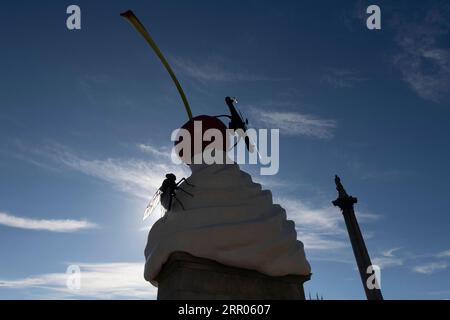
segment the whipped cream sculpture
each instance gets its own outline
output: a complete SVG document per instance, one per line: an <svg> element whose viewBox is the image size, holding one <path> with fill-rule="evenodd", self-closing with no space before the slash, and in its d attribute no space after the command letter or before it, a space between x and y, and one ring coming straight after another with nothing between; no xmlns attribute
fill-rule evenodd
<svg viewBox="0 0 450 320"><path fill-rule="evenodd" d="M285 210L279 205L273 203L272 194L269 190L263 190L260 184L253 182L251 176L240 169L238 164L189 164L192 174L187 178L187 182L179 185L194 196L192 197L180 191L177 196L185 208L175 201L171 209L153 225L149 233L145 254L146 259L144 275L146 280L157 286L156 278L171 254L178 251L185 252L197 257L214 260L224 265L254 270L270 276L299 275L310 275L311 269L305 255L303 243L298 240L294 222L287 219ZM200 116L193 119L182 128L189 128L191 121L203 120L204 130L213 127L225 130L223 123L212 117Z"/></svg>
<svg viewBox="0 0 450 320"><path fill-rule="evenodd" d="M214 260L225 265L255 270L271 276L296 275L310 275L310 266L305 257L303 245L297 238L294 222L287 219L285 210L280 206L272 203L272 195L270 191L262 189L260 184L254 183L249 175L241 170L237 164L227 164L197 165L190 165L193 174L180 187L188 192L175 193L178 200L168 205L169 211L151 227L148 237L148 241L145 251L146 262L144 275L145 279L157 286L156 278L164 264L172 253L178 251L186 252L198 257ZM173 70L157 45L144 26L132 11L128 10L120 15L130 22L151 47L171 77L180 95L187 113L189 121L182 127L194 135L194 121L202 121L203 132L212 128L220 130L225 138L226 126L217 118L224 117L229 119L229 128L234 130L241 129L244 134L248 123L236 109L233 104L235 100L228 97L224 100L229 107L230 115L221 115L214 117L204 115L193 117L189 103ZM254 146L247 136L242 135L249 152L253 152ZM219 152L229 151L228 139L224 139L222 150L213 150ZM192 157L178 153L180 157L186 164L191 163ZM192 144L190 154L194 159L197 155ZM200 152L209 145L204 140Z"/></svg>
<svg viewBox="0 0 450 320"><path fill-rule="evenodd" d="M260 184L253 182L250 175L240 170L238 164L215 164L213 165L191 165L192 174L187 180L196 187L183 184L183 188L194 194L194 198L180 193L179 197L185 207L185 211L176 202L167 214L155 223L149 232L147 246L145 250L146 261L145 268L145 279L157 285L155 278L172 252L179 251L186 252L198 257L211 259L225 265L255 270L271 276L296 275L309 275L311 270L305 255L303 245L297 238L294 221L287 220L285 210L280 206L272 203L272 195L270 191L262 189Z"/></svg>

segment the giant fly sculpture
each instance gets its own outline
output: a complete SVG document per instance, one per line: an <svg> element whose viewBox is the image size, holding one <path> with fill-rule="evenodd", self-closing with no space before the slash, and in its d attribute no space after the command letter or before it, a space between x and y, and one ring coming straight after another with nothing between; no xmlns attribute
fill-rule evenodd
<svg viewBox="0 0 450 320"><path fill-rule="evenodd" d="M144 38L153 50L169 74L177 89L180 95L187 113L189 120L193 119L191 108L184 92L173 70L154 40L144 26L132 11L128 10L120 15L129 21L133 26ZM181 206L184 210L184 206L176 196L176 191L180 190L193 197L193 195L179 187L179 184L184 181L191 186L183 177L178 183L174 174L168 173L161 186L152 198L145 211L144 216L144 220L152 213L160 202L164 211L170 211L172 204L174 198ZM225 101L230 111L230 115L220 115L215 118L226 117L230 119L228 128L233 130L237 133L239 138L235 145L241 140L243 137L248 151L253 153L256 148L256 146L246 134L248 122L247 118L244 120L242 115L233 104L238 102L234 98L226 97Z"/></svg>
<svg viewBox="0 0 450 320"><path fill-rule="evenodd" d="M193 195L180 187L178 186L184 181L188 185L193 187L195 186L189 183L185 178L180 179L180 181L176 182L176 176L172 173L166 174L166 178L163 182L161 186L156 192L150 201L145 211L143 220L149 217L156 208L161 204L163 209L163 213L171 210L173 198L179 203L183 210L185 210L183 203L178 199L176 195L176 191L178 190L182 191L192 197Z"/></svg>

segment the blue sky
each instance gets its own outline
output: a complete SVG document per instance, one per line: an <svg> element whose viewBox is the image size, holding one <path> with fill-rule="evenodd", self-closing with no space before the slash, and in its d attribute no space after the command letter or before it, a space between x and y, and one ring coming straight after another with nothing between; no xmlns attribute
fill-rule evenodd
<svg viewBox="0 0 450 320"><path fill-rule="evenodd" d="M365 25L367 2L363 1L151 1L58 1L3 2L0 12L0 87L0 299L73 298L153 298L156 291L142 279L143 253L149 223L142 224L143 208L167 171L182 176L190 174L186 168L174 165L167 159L171 132L187 120L179 97L168 75L150 49L119 13L132 8L150 31L178 75L195 114L219 114L227 110L222 98L229 95L238 97L240 107L255 128L280 128L280 171L275 177L259 176L257 166L244 167L287 209L288 216L296 222L299 237L304 243L314 276L305 286L306 293L323 295L324 299L364 299L363 292L341 214L330 202L336 197L333 176L339 173L348 192L360 200L356 208L371 257L381 266L381 288L386 299L450 299L450 245L448 203L450 188L449 150L450 122L450 6L444 1L375 1L381 7L382 30L370 31ZM68 31L65 25L67 5L79 4L82 14L82 30ZM82 267L82 290L66 290L66 267L72 263Z"/></svg>

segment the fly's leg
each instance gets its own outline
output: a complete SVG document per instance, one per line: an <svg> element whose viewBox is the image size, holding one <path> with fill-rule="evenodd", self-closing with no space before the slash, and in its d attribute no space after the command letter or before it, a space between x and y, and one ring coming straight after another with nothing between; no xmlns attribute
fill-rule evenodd
<svg viewBox="0 0 450 320"><path fill-rule="evenodd" d="M181 201L174 195L173 197L181 206L184 211L185 209L185 208Z"/></svg>
<svg viewBox="0 0 450 320"><path fill-rule="evenodd" d="M193 194L190 193L179 187L178 186L177 190L180 190L192 197L193 197Z"/></svg>
<svg viewBox="0 0 450 320"><path fill-rule="evenodd" d="M180 181L175 185L177 186L183 182L184 180L186 184L193 187L195 186L191 184L184 178L180 179Z"/></svg>

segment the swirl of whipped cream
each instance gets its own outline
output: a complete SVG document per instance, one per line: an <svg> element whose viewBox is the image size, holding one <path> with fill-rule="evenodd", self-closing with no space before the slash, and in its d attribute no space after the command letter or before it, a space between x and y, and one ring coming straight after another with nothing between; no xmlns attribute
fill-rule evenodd
<svg viewBox="0 0 450 320"><path fill-rule="evenodd" d="M254 270L272 276L295 275L310 275L311 268L305 256L303 243L298 240L294 222L287 219L285 210L280 206L272 203L272 193L267 190L262 190L261 185L253 182L250 175L240 170L238 164L215 164L211 165L191 165L192 174L187 180L193 187L183 183L181 187L195 196L191 197L180 191L176 192L178 199L183 203L185 210L174 200L171 211L153 225L149 233L145 254L146 260L144 278L157 286L155 279L171 253L179 250L198 257L214 260L225 265Z"/></svg>

